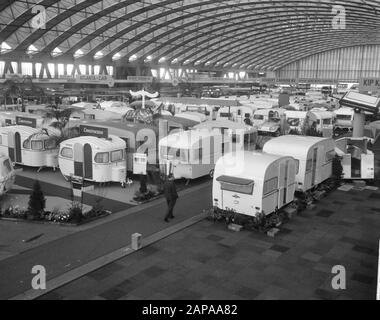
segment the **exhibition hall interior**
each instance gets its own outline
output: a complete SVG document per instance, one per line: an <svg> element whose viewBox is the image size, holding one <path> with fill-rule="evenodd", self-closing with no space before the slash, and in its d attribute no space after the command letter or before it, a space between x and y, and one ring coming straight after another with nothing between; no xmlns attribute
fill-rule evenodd
<svg viewBox="0 0 380 320"><path fill-rule="evenodd" d="M264 300L380 300L380 0L333 1L329 0L290 1L276 0L142 0L1 0L0 5L0 300L123 300L146 301L141 314L174 316L186 312L197 315L232 315L239 301ZM160 304L202 300L202 306L187 310L159 308ZM207 301L224 301L218 305L209 305Z"/></svg>

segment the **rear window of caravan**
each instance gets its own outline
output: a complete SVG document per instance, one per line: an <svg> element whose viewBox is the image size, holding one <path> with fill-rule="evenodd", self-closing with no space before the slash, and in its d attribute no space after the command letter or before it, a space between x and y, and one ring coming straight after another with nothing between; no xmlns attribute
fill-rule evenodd
<svg viewBox="0 0 380 320"><path fill-rule="evenodd" d="M36 141L31 141L31 149L34 150L43 150L43 141L39 140L34 140Z"/></svg>
<svg viewBox="0 0 380 320"><path fill-rule="evenodd" d="M252 180L244 179L235 177L227 176L220 176L217 180L221 185L221 189L224 191L236 192L237 193L253 195L254 181Z"/></svg>
<svg viewBox="0 0 380 320"><path fill-rule="evenodd" d="M95 156L95 162L98 163L108 163L109 161L109 154L108 152L104 152L102 153L97 153Z"/></svg>
<svg viewBox="0 0 380 320"><path fill-rule="evenodd" d="M54 149L58 146L57 145L55 140L46 140L44 141L45 149L48 150Z"/></svg>
<svg viewBox="0 0 380 320"><path fill-rule="evenodd" d="M120 161L124 159L124 151L122 150L119 150L111 152L111 162L115 162Z"/></svg>
<svg viewBox="0 0 380 320"><path fill-rule="evenodd" d="M69 158L69 159L73 158L73 149L65 147L65 149L64 147L61 151L61 156L65 158Z"/></svg>
<svg viewBox="0 0 380 320"><path fill-rule="evenodd" d="M25 140L23 143L23 148L26 149L30 149L31 147L30 140Z"/></svg>

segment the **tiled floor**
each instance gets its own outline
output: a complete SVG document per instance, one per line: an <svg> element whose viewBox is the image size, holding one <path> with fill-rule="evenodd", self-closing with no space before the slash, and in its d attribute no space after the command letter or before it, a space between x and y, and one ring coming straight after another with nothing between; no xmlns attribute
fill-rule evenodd
<svg viewBox="0 0 380 320"><path fill-rule="evenodd" d="M203 221L170 237L64 286L40 298L43 299L224 299L375 299L376 289L378 243L380 236L380 191L352 191L348 192L336 191L319 202L315 208L295 217L283 227L281 232L274 240L262 234L245 231L235 233L228 230L224 224ZM334 291L331 284L333 276L331 270L336 264L346 267L347 290Z"/></svg>

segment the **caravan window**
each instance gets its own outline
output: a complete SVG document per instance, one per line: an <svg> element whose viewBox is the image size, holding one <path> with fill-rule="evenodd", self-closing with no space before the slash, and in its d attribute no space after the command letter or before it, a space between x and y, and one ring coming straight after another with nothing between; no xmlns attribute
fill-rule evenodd
<svg viewBox="0 0 380 320"><path fill-rule="evenodd" d="M187 149L177 149L175 155L177 159L180 159L180 161L187 162L188 162L189 158L189 150Z"/></svg>
<svg viewBox="0 0 380 320"><path fill-rule="evenodd" d="M308 159L306 163L306 172L310 172L312 169L312 159Z"/></svg>
<svg viewBox="0 0 380 320"><path fill-rule="evenodd" d="M227 176L220 176L220 177L216 179L221 185L221 189L225 191L235 192L237 193L253 195L254 181L252 180L244 179L235 177Z"/></svg>
<svg viewBox="0 0 380 320"><path fill-rule="evenodd" d="M111 152L111 162L115 162L123 160L124 156L123 158L123 150L119 150Z"/></svg>
<svg viewBox="0 0 380 320"><path fill-rule="evenodd" d="M264 120L264 115L254 115L254 119L257 120Z"/></svg>
<svg viewBox="0 0 380 320"><path fill-rule="evenodd" d="M95 115L93 114L85 114L84 117L84 119L89 120L95 120Z"/></svg>
<svg viewBox="0 0 380 320"><path fill-rule="evenodd" d="M230 113L220 113L220 117L228 118L232 117L232 114Z"/></svg>
<svg viewBox="0 0 380 320"><path fill-rule="evenodd" d="M350 115L342 115L338 114L337 116L336 114L336 119L341 120L351 121L352 120L352 116Z"/></svg>
<svg viewBox="0 0 380 320"><path fill-rule="evenodd" d="M61 152L61 156L65 158L71 158L69 159L73 158L73 149L65 147L66 148L62 148Z"/></svg>
<svg viewBox="0 0 380 320"><path fill-rule="evenodd" d="M323 119L323 125L331 125L332 123L332 119Z"/></svg>
<svg viewBox="0 0 380 320"><path fill-rule="evenodd" d="M97 153L95 156L95 162L98 163L108 163L109 161L109 154L108 152L104 152L102 153Z"/></svg>
<svg viewBox="0 0 380 320"><path fill-rule="evenodd" d="M296 174L300 173L299 172L300 163L299 160L294 159L296 164Z"/></svg>
<svg viewBox="0 0 380 320"><path fill-rule="evenodd" d="M25 140L23 143L23 148L26 149L30 149L31 145L30 147L30 140Z"/></svg>
<svg viewBox="0 0 380 320"><path fill-rule="evenodd" d="M45 140L44 142L46 151L47 150L51 150L57 148L57 145L55 140L53 140L49 139L51 140Z"/></svg>
<svg viewBox="0 0 380 320"><path fill-rule="evenodd" d="M37 140L33 141L31 141L31 149L34 150L43 150L43 141Z"/></svg>
<svg viewBox="0 0 380 320"><path fill-rule="evenodd" d="M335 151L333 149L332 151L328 151L326 154L326 163L329 162L331 162L333 159L335 155Z"/></svg>
<svg viewBox="0 0 380 320"><path fill-rule="evenodd" d="M278 186L278 177L271 179L264 182L263 194L264 196L269 194L277 190Z"/></svg>

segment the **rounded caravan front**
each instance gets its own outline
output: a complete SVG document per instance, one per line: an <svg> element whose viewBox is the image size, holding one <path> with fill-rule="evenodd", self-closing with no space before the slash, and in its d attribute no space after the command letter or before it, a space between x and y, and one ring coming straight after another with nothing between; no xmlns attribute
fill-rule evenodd
<svg viewBox="0 0 380 320"><path fill-rule="evenodd" d="M203 129L185 131L172 134L160 140L159 145L160 156L159 154L161 171L173 174L176 179L184 178L187 179L194 179L208 175L212 176L214 171L216 161L226 152L230 150L231 146L230 142L223 141L223 136L219 133Z"/></svg>
<svg viewBox="0 0 380 320"><path fill-rule="evenodd" d="M125 154L126 144L123 140L116 136L110 135L108 139L91 136L82 136L64 141L60 144L59 157L59 163L61 172L66 179L75 178L83 178L84 180L101 183L108 182L118 182L124 185L126 180L126 165Z"/></svg>
<svg viewBox="0 0 380 320"><path fill-rule="evenodd" d="M263 152L278 155L292 156L297 162L297 173L296 178L298 191L304 192L308 191L321 183L331 177L332 173L332 164L335 153L335 142L333 139L316 137L304 136L286 135L271 140L266 143L263 148Z"/></svg>
<svg viewBox="0 0 380 320"><path fill-rule="evenodd" d="M293 134L306 134L306 130L311 127L313 123L317 124L317 119L315 115L313 113L304 111L288 111L290 110L286 111L285 110L286 120L289 127L289 131Z"/></svg>
<svg viewBox="0 0 380 320"><path fill-rule="evenodd" d="M335 128L338 129L343 130L347 130L351 131L353 128L354 110L351 108L346 107L342 107L334 111L335 117Z"/></svg>
<svg viewBox="0 0 380 320"><path fill-rule="evenodd" d="M334 119L335 117L333 112L326 111L322 110L312 109L310 112L315 115L317 123L317 131L322 134L323 138L324 137L330 138L333 137L334 125Z"/></svg>
<svg viewBox="0 0 380 320"><path fill-rule="evenodd" d="M57 144L58 138L56 135L49 133L48 129L38 129L25 126L10 126L6 127L0 128L0 152L9 156L12 162L22 165L39 168L47 167L58 168L58 148Z"/></svg>
<svg viewBox="0 0 380 320"><path fill-rule="evenodd" d="M8 156L7 156L0 154L0 197L4 195L5 193L11 189L15 181L15 172L13 167Z"/></svg>
<svg viewBox="0 0 380 320"><path fill-rule="evenodd" d="M230 153L221 158L216 164L213 182L213 203L215 208L224 211L233 211L245 215L254 217L261 213L268 215L282 208L290 203L294 200L295 185L296 163L294 159L290 157L254 152L239 152L237 153Z"/></svg>

